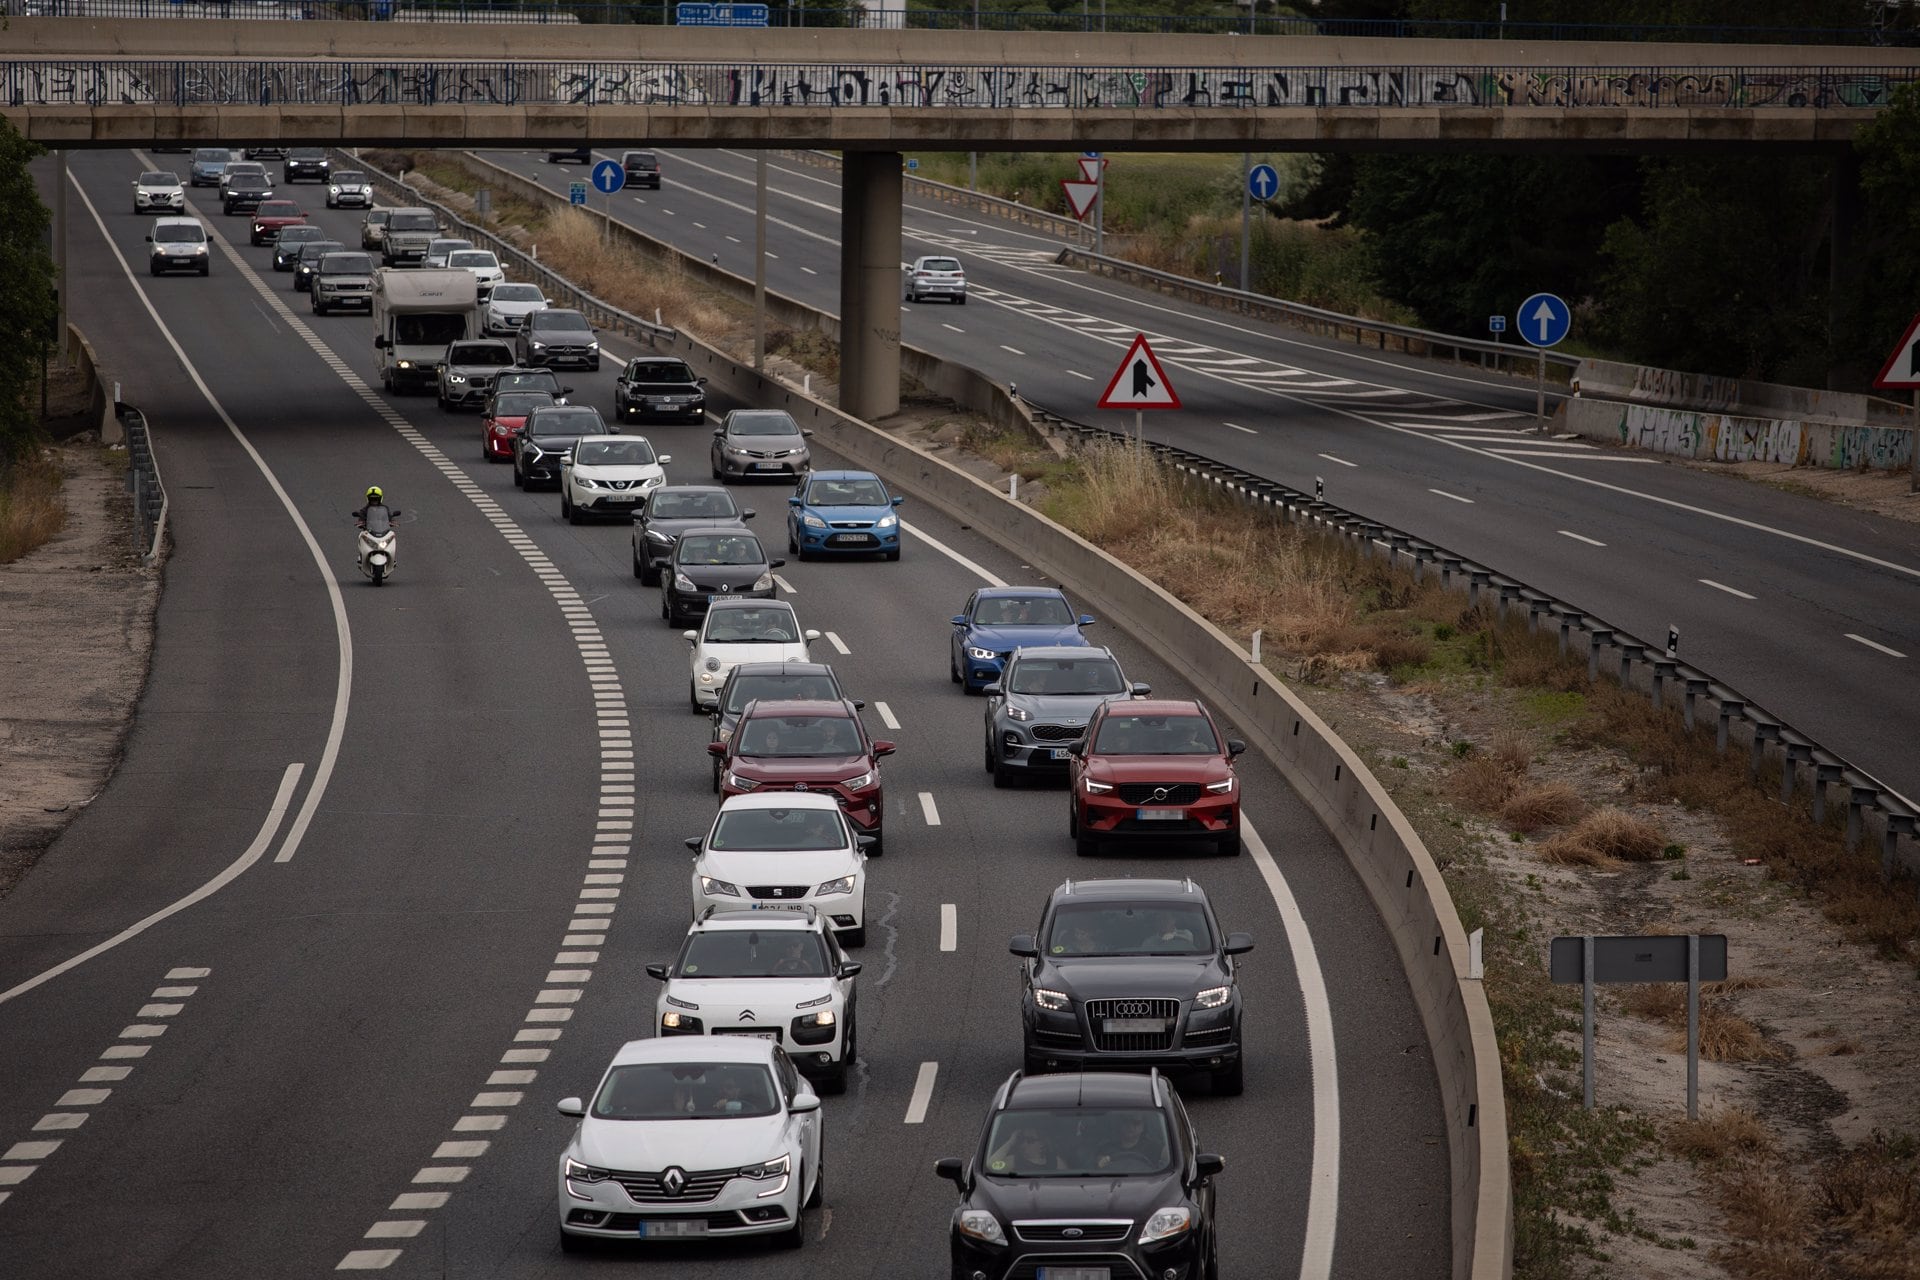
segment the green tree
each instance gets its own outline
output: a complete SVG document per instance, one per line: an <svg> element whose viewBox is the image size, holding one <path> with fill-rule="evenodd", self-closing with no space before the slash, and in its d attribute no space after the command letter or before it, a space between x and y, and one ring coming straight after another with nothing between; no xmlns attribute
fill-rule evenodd
<svg viewBox="0 0 1920 1280"><path fill-rule="evenodd" d="M1848 315L1835 340L1838 349L1875 366L1865 372L1877 373L1877 362L1897 341L1920 305L1920 83L1909 83L1895 92L1888 107L1856 135L1855 143L1866 206L1863 231L1855 243L1848 268Z"/></svg>
<svg viewBox="0 0 1920 1280"><path fill-rule="evenodd" d="M37 385L40 360L56 317L53 265L44 240L51 216L37 193L27 166L42 150L19 134L8 121L0 120L0 313L9 317L10 341L0 342L0 469L6 468L37 437L38 418L29 401L29 390Z"/></svg>

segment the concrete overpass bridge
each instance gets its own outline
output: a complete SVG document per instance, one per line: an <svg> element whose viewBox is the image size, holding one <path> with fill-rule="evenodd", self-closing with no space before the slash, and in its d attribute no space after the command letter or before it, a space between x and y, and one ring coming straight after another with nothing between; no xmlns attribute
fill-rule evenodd
<svg viewBox="0 0 1920 1280"><path fill-rule="evenodd" d="M1722 152L1735 149L1848 154L1853 133L1920 71L1911 51L1881 48L883 30L487 25L400 29L391 24L14 18L0 62L0 110L27 137L53 148L261 142L481 148L618 145L817 147L846 152L841 293L845 408L866 418L897 409L901 150L1506 151ZM395 51L398 30L416 47Z"/></svg>

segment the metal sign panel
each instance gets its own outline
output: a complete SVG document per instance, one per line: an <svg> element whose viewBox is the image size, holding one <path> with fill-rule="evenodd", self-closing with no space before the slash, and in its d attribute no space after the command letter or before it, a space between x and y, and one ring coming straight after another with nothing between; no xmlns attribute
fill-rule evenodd
<svg viewBox="0 0 1920 1280"><path fill-rule="evenodd" d="M1095 200L1099 192L1099 184L1095 182L1077 182L1062 180L1060 184L1067 200L1070 209L1076 219L1084 221L1093 208Z"/></svg>
<svg viewBox="0 0 1920 1280"><path fill-rule="evenodd" d="M1247 185L1249 193L1254 199L1265 202L1278 192L1279 178L1275 167L1266 163L1261 163L1252 167L1247 173Z"/></svg>
<svg viewBox="0 0 1920 1280"><path fill-rule="evenodd" d="M1570 331L1571 313L1569 305L1558 296L1548 293L1535 293L1522 302L1516 314L1517 327L1524 341L1538 348L1551 348L1564 340Z"/></svg>
<svg viewBox="0 0 1920 1280"><path fill-rule="evenodd" d="M597 162L591 170L591 182L594 188L603 194L610 195L621 191L625 184L625 169L619 162L604 159Z"/></svg>
<svg viewBox="0 0 1920 1280"><path fill-rule="evenodd" d="M1878 389L1920 389L1920 315L1916 315L1873 383Z"/></svg>
<svg viewBox="0 0 1920 1280"><path fill-rule="evenodd" d="M585 181L575 180L570 183L569 190L569 203L573 205L584 206L587 202L588 185Z"/></svg>
<svg viewBox="0 0 1920 1280"><path fill-rule="evenodd" d="M1143 333L1137 334L1097 406L1102 409L1179 409L1181 404Z"/></svg>
<svg viewBox="0 0 1920 1280"><path fill-rule="evenodd" d="M765 4L725 3L681 3L676 6L675 22L679 25L744 27L765 27L769 25L769 6Z"/></svg>
<svg viewBox="0 0 1920 1280"><path fill-rule="evenodd" d="M1687 935L1654 935L1650 936L1606 936L1594 938L1594 981L1603 984L1663 982L1684 982L1688 980ZM1550 958L1550 979L1557 984L1576 984L1584 982L1582 961L1583 937L1565 936L1552 939ZM1727 941L1725 935L1699 935L1699 977L1702 982L1726 980L1727 973Z"/></svg>

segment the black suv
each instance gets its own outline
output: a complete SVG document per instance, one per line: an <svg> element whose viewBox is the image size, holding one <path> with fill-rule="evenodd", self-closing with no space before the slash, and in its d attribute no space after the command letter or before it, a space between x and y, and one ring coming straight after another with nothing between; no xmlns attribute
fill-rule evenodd
<svg viewBox="0 0 1920 1280"><path fill-rule="evenodd" d="M823 663L791 661L741 662L731 668L717 696L716 707L712 713L713 729L710 741L724 744L729 741L747 705L755 700L810 701L851 702L856 710L864 710L864 700L846 698L831 667ZM717 756L713 762L713 790L718 793L723 763Z"/></svg>
<svg viewBox="0 0 1920 1280"><path fill-rule="evenodd" d="M697 423L705 419L707 378L696 376L683 359L643 356L630 361L616 382L615 391L616 419L622 421L647 418L682 419Z"/></svg>
<svg viewBox="0 0 1920 1280"><path fill-rule="evenodd" d="M661 186L661 174L659 160L653 151L630 150L622 153L622 165L625 177L625 185L629 187L646 187L658 190Z"/></svg>
<svg viewBox="0 0 1920 1280"><path fill-rule="evenodd" d="M304 179L327 182L331 171L331 163L324 148L318 147L296 147L289 150L283 163L283 181L288 184Z"/></svg>
<svg viewBox="0 0 1920 1280"><path fill-rule="evenodd" d="M523 430L514 439L513 478L516 487L531 489L537 484L559 485L561 457L569 454L582 436L609 434L597 410L589 406L554 405L539 407L528 414Z"/></svg>
<svg viewBox="0 0 1920 1280"><path fill-rule="evenodd" d="M528 367L580 367L597 372L600 362L600 349L595 330L578 310L549 308L529 314L516 336L517 356L520 364Z"/></svg>
<svg viewBox="0 0 1920 1280"><path fill-rule="evenodd" d="M632 555L634 576L650 587L659 583L660 569L669 559L679 535L689 528L737 524L754 517L754 510L739 508L728 490L720 486L690 485L668 485L655 488L632 518Z"/></svg>
<svg viewBox="0 0 1920 1280"><path fill-rule="evenodd" d="M1064 883L1050 896L1037 934L1014 935L1008 950L1025 959L1022 1010L1024 1056L1029 1075L1052 1069L1159 1069L1210 1073L1214 1093L1237 1096L1243 1089L1241 1004L1233 958L1253 949L1248 933L1222 934L1204 892L1190 880L1112 879Z"/></svg>
<svg viewBox="0 0 1920 1280"><path fill-rule="evenodd" d="M273 188L267 179L256 175L240 174L229 181L222 197L224 213L230 216L239 213L253 213L265 201L273 197Z"/></svg>
<svg viewBox="0 0 1920 1280"><path fill-rule="evenodd" d="M1000 1280L1044 1276L1218 1280L1214 1179L1225 1169L1224 1157L1200 1151L1189 1116L1177 1094L1157 1071L1145 1074L1028 1076L1017 1072L997 1091L973 1159L938 1159L935 1172L957 1184L963 1198L952 1219L950 1243L953 1276Z"/></svg>

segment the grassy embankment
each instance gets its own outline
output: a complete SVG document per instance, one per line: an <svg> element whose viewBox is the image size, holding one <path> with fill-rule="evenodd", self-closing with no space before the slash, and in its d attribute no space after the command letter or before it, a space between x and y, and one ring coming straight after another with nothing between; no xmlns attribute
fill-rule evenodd
<svg viewBox="0 0 1920 1280"><path fill-rule="evenodd" d="M0 467L0 564L9 563L22 557L53 538L65 523L65 504L61 494L62 482L59 464L39 448L33 448L9 466Z"/></svg>

